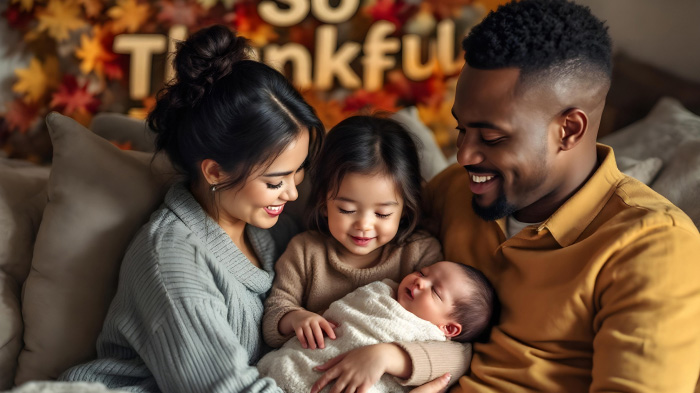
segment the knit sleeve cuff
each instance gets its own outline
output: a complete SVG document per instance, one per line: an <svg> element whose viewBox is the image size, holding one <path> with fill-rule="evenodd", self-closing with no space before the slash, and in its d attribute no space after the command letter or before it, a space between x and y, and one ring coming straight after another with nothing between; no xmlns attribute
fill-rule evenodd
<svg viewBox="0 0 700 393"><path fill-rule="evenodd" d="M283 308L278 308L270 312L265 314L263 322L263 337L265 341L270 347L277 348L281 347L286 341L295 336L294 332L285 336L280 333L279 328L280 320L289 312L304 309L300 307L287 307Z"/></svg>
<svg viewBox="0 0 700 393"><path fill-rule="evenodd" d="M445 342L441 341L431 341L427 342L400 342L394 343L408 353L412 363L412 373L407 380L397 379L400 384L404 386L416 386L421 385L439 377L448 372L451 374L453 382L467 372L471 361L472 349L471 344L467 343L463 344L449 341Z"/></svg>

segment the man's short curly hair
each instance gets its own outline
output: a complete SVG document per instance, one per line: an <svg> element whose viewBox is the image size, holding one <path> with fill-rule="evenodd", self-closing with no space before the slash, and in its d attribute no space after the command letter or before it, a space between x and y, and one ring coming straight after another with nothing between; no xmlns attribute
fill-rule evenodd
<svg viewBox="0 0 700 393"><path fill-rule="evenodd" d="M611 73L611 40L604 22L592 15L589 8L565 0L520 0L499 6L495 12L491 11L481 23L474 27L462 43L466 60L470 67L478 69L498 69L515 67L521 70L521 77L541 73L574 71L593 72L597 75L604 75L609 80Z"/></svg>

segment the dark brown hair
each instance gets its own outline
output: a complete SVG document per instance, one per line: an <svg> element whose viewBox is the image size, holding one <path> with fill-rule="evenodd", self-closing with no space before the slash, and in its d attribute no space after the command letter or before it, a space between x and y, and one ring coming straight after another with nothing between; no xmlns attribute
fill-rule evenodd
<svg viewBox="0 0 700 393"><path fill-rule="evenodd" d="M158 93L156 106L147 119L149 127L157 133L156 151L164 150L172 162L186 177L190 184L200 178L198 163L205 159L213 159L231 176L226 183L216 185L219 189L236 187L244 182L255 168L271 162L305 131L310 133L309 155L307 163L317 155L324 135L324 127L311 107L281 73L260 62L250 60L250 49L245 38L238 36L227 27L217 25L198 31L179 44L174 61L177 78Z"/></svg>
<svg viewBox="0 0 700 393"><path fill-rule="evenodd" d="M462 264L458 264L461 268L474 289L469 295L457 300L454 305L454 309L451 315L462 326L462 330L459 335L452 338L452 340L460 342L468 342L477 341L482 342L487 340L491 327L495 322L498 317L499 311L498 300L496 296L495 291L489 281L482 272L470 266Z"/></svg>
<svg viewBox="0 0 700 393"><path fill-rule="evenodd" d="M353 116L342 121L330 130L327 136L317 162L312 171L312 190L309 200L309 228L330 236L326 214L328 195L336 196L345 174L356 173L368 175L375 174L386 174L393 180L404 201L402 216L397 233L392 242L403 244L417 226L421 215L421 188L422 182L416 144L409 132L404 129L402 125L393 120L376 116Z"/></svg>

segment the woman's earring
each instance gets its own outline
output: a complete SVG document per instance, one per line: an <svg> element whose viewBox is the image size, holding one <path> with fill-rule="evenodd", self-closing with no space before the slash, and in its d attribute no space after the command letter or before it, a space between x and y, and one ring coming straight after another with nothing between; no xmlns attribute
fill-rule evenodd
<svg viewBox="0 0 700 393"><path fill-rule="evenodd" d="M216 189L216 184L212 184L210 187L210 191L213 193L216 192L217 188Z"/></svg>

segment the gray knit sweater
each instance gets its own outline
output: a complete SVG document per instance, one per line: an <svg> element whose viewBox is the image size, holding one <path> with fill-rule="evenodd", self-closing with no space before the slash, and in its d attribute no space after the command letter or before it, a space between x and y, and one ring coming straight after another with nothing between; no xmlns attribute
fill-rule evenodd
<svg viewBox="0 0 700 393"><path fill-rule="evenodd" d="M175 185L166 195L164 204L137 234L128 249L121 267L118 290L109 310L97 344L98 359L72 368L62 375L60 379L102 382L112 388L120 388L136 392L281 392L271 378L260 378L253 364L266 352L261 334L263 303L273 280L273 263L284 249L291 231L277 229L274 233L247 225L246 232L264 269L256 268L235 245L227 234L205 213L189 191L182 185Z"/></svg>

